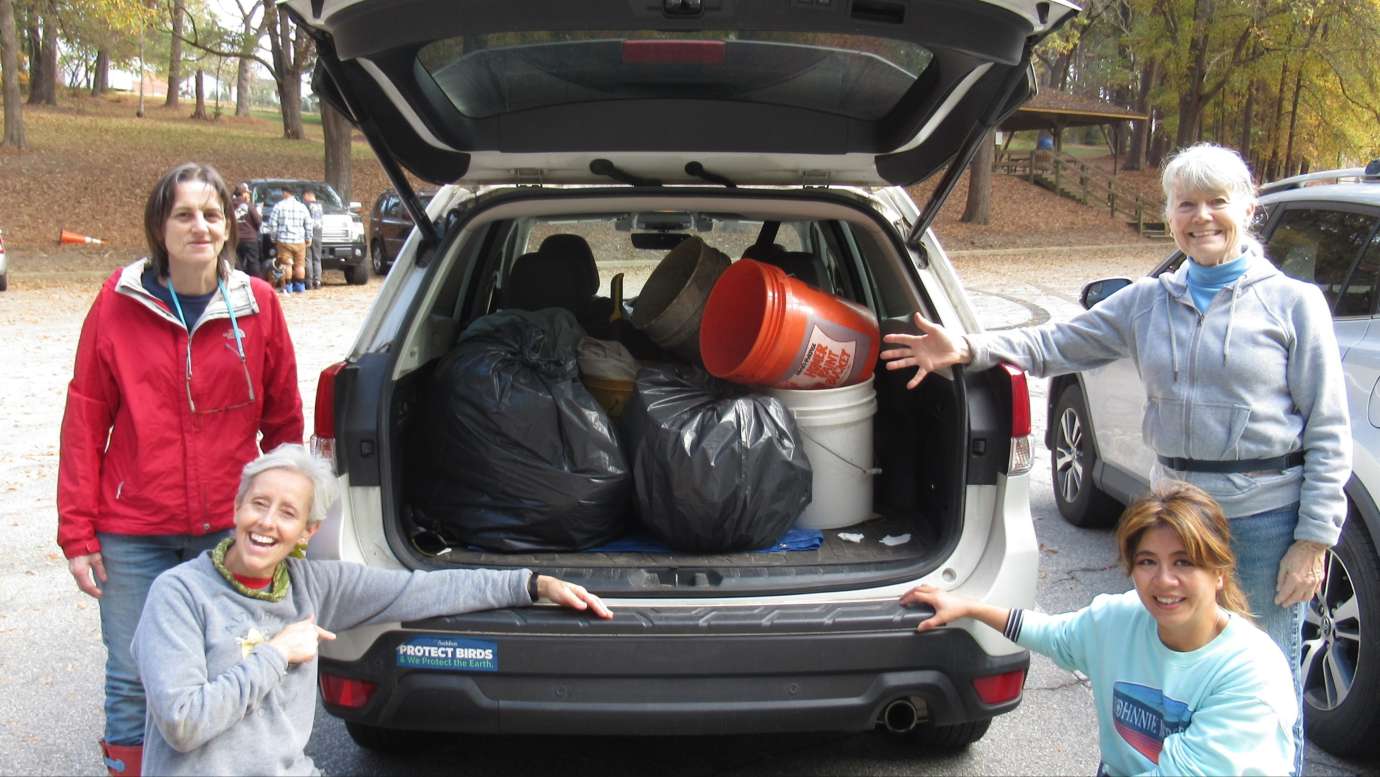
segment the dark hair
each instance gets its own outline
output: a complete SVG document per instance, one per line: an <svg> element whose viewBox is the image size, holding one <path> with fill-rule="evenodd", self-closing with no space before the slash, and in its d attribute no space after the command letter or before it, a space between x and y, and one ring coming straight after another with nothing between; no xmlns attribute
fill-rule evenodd
<svg viewBox="0 0 1380 777"><path fill-rule="evenodd" d="M1182 543L1189 561L1195 566L1222 575L1223 585L1217 596L1217 602L1223 607L1247 618L1252 617L1246 598L1237 580L1237 561L1231 548L1229 525L1220 507L1213 498L1197 487L1181 481L1166 481L1156 486L1152 491L1127 507L1121 518L1116 537L1121 559L1128 575L1132 574L1135 554L1145 533L1153 528L1164 526L1174 531Z"/></svg>
<svg viewBox="0 0 1380 777"><path fill-rule="evenodd" d="M228 221L233 218L234 202L229 189L222 176L211 166L194 162L187 162L174 167L163 175L150 192L145 208L144 227L151 259L161 277L169 276L169 257L164 239L166 225L176 201L176 189L179 184L188 181L201 181L213 188L218 194L227 222L225 243L220 253L218 273L222 279L227 278L236 252L237 231Z"/></svg>

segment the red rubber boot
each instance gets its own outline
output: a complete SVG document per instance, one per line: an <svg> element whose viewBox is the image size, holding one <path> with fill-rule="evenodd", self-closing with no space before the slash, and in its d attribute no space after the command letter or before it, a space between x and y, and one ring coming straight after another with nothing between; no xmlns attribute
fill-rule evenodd
<svg viewBox="0 0 1380 777"><path fill-rule="evenodd" d="M143 745L111 745L101 739L100 744L103 754L105 764L111 777L140 777L141 773Z"/></svg>

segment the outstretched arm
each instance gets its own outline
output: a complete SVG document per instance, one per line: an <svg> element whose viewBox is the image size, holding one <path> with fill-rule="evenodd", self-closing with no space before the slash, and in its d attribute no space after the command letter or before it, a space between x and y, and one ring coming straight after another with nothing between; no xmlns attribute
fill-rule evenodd
<svg viewBox="0 0 1380 777"><path fill-rule="evenodd" d="M888 334L883 338L884 342L898 346L881 352L880 357L885 361L887 370L899 370L914 367L917 372L907 383L907 389L914 389L931 372L957 364L968 364L972 357L966 342L962 336L952 333L941 325L931 323L918 312L914 314L914 322L920 331L920 335Z"/></svg>

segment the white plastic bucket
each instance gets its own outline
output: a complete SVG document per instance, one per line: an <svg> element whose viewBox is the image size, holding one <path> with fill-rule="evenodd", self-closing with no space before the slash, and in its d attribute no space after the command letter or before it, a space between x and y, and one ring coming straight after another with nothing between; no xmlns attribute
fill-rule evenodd
<svg viewBox="0 0 1380 777"><path fill-rule="evenodd" d="M768 388L769 394L781 400L792 412L803 437L805 449L813 470L812 501L794 524L803 529L833 529L863 522L872 516L873 478L879 471L873 467L873 419L878 408L871 378L863 383L838 388L803 390Z"/></svg>

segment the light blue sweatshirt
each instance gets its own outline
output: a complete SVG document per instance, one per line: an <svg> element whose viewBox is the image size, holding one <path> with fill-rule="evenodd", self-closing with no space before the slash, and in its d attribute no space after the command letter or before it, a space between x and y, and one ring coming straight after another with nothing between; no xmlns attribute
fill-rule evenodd
<svg viewBox="0 0 1380 777"><path fill-rule="evenodd" d="M1281 651L1266 634L1231 612L1225 629L1208 644L1191 652L1172 651L1159 640L1156 623L1133 590L1117 595L1100 595L1085 609L1058 615L1013 609L1005 634L1021 645L1048 656L1065 669L1083 672L1091 682L1098 720L1103 772L1110 775L1285 775L1293 769L1294 758L1293 726L1298 712L1290 670Z"/></svg>
<svg viewBox="0 0 1380 777"><path fill-rule="evenodd" d="M1156 463L1149 478L1186 480L1215 497L1228 517L1242 517L1301 503L1294 538L1334 545L1348 511L1343 488L1351 472L1351 438L1340 354L1327 301L1315 286L1287 277L1250 246L1246 272L1215 297L1205 313L1196 309L1187 285L1187 262L1174 273L1140 280L1070 320L1010 331L967 335L975 370L1010 361L1038 377L1093 369L1125 357L1134 360L1147 397L1142 433L1145 443L1158 455L1203 460L1268 459L1302 449L1305 464L1281 471L1222 474L1172 471Z"/></svg>
<svg viewBox="0 0 1380 777"><path fill-rule="evenodd" d="M314 614L317 625L334 632L372 623L413 620L475 610L528 605L528 570L450 570L429 572L374 569L355 563L286 559L292 585L279 603L254 599L234 591L213 565L207 552L160 575L152 585L131 646L148 699L143 771L147 775L303 775L320 774L304 750L311 734L316 705L318 660L288 665L284 655L266 642L285 627ZM440 654L433 637L422 636L400 647L417 642L418 663ZM497 666L497 647L490 644L491 660ZM410 659L399 653L399 665Z"/></svg>

